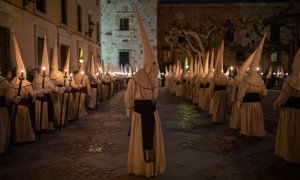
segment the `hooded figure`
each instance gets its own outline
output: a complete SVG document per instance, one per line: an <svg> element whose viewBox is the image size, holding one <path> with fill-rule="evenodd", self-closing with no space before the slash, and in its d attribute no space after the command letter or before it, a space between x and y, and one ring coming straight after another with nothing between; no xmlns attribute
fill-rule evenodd
<svg viewBox="0 0 300 180"><path fill-rule="evenodd" d="M265 34L258 47L251 63L248 71L247 75L244 75L243 80L239 88L237 96L237 107L240 108L240 120L241 118L240 134L247 136L252 136L256 138L265 136L264 119L261 104L261 96L264 96L268 93L263 80L257 71L257 67L259 67L262 51L266 34Z"/></svg>
<svg viewBox="0 0 300 180"><path fill-rule="evenodd" d="M146 176L148 177L160 175L164 173L166 164L165 159L164 146L161 125L159 115L156 109L156 99L158 95L158 83L157 76L159 67L145 29L137 9L135 9L137 23L139 28L143 48L144 62L144 66L135 73L128 83L128 87L125 96L125 100L127 116L131 118L131 123L130 138L128 158L128 173L136 175Z"/></svg>
<svg viewBox="0 0 300 180"><path fill-rule="evenodd" d="M213 122L215 122L220 123L224 121L224 118L227 101L227 91L226 87L231 85L230 81L226 75L224 75L223 70L223 61L224 45L224 41L222 41L217 56L217 60L215 70L215 74L210 83L209 92L210 98L213 98L212 105L212 113L213 117L212 118Z"/></svg>
<svg viewBox="0 0 300 180"><path fill-rule="evenodd" d="M214 49L212 49L210 60L209 69L208 73L205 75L204 80L203 86L204 88L203 104L203 105L199 107L203 108L201 109L205 111L210 111L211 98L209 96L209 90L210 82L213 77L214 73Z"/></svg>
<svg viewBox="0 0 300 180"><path fill-rule="evenodd" d="M89 77L86 75L84 70L85 70L86 61L82 61L84 62L80 65L80 67L78 71L74 76L74 80L76 84L80 86L80 89L75 92L75 105L77 106L76 109L76 118L77 120L79 115L83 115L87 113L86 102L86 100L87 96L91 96L91 89ZM83 58L83 50L81 50L81 57L79 58Z"/></svg>
<svg viewBox="0 0 300 180"><path fill-rule="evenodd" d="M285 160L289 162L296 163L300 163L300 142L299 144L300 138L300 125L299 121L300 111L300 50L299 48L294 58L294 62L292 67L293 73L287 77L284 81L281 93L274 103L275 108L280 108L280 113L277 132L276 143L275 154L281 157Z"/></svg>
<svg viewBox="0 0 300 180"><path fill-rule="evenodd" d="M18 104L20 101L20 97L17 97L13 92L11 88L9 83L4 77L0 76L0 156L5 153L7 152L10 138L11 124L11 120L7 106L13 104Z"/></svg>
<svg viewBox="0 0 300 180"><path fill-rule="evenodd" d="M46 129L50 129L50 130L54 128L54 110L53 103L51 99L51 93L55 92L59 93L63 93L65 89L64 87L59 87L54 85L54 83L50 80L49 75L49 60L47 42L46 35L44 39L44 44L43 51L41 67L39 75L34 78L33 83L33 88L36 92L41 90L44 92L44 96L42 97L37 98L35 105L35 129L41 131L39 130ZM40 127L40 122L42 123ZM43 106L41 105L43 102Z"/></svg>
<svg viewBox="0 0 300 180"><path fill-rule="evenodd" d="M16 121L14 121L13 133L15 133L11 136L15 138L11 141L18 143L30 142L35 141L35 136L32 125L32 122L34 122L34 107L32 103L32 97L42 94L42 91L34 91L30 82L26 78L26 70L23 62L18 44L16 39L13 34L13 42L15 51L16 65L17 66L16 73L16 77L13 78L11 84L11 88L14 94L21 97L21 99L17 106L14 107L13 114L12 118Z"/></svg>
<svg viewBox="0 0 300 180"><path fill-rule="evenodd" d="M198 66L199 72L197 80L198 92L197 103L200 108L203 109L204 105L205 88L205 77L208 72L209 57L210 55L209 50L206 54L206 56L204 66L204 70L202 66L202 62L201 59L198 63Z"/></svg>
<svg viewBox="0 0 300 180"><path fill-rule="evenodd" d="M97 104L97 97L98 81L98 77L96 73L96 68L97 64L96 63L93 55L91 55L91 58L90 58L86 67L86 71L90 81L91 89L91 96L88 96L87 101L88 108L93 109L95 109Z"/></svg>
<svg viewBox="0 0 300 180"><path fill-rule="evenodd" d="M256 52L255 50L248 58L239 68L237 75L234 78L232 84L232 89L231 100L233 104L232 105L232 109L230 123L230 128L237 130L241 129L240 128L240 115L239 110L237 106L237 96L238 90L245 74Z"/></svg>

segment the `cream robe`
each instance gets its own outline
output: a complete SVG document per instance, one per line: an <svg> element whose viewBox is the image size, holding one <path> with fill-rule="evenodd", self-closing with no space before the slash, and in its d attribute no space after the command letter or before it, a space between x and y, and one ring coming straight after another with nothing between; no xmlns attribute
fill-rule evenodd
<svg viewBox="0 0 300 180"><path fill-rule="evenodd" d="M15 122L15 142L18 143L30 142L35 141L35 135L31 122L30 112L28 107L21 105L16 106L18 107ZM30 98L30 96L34 96L34 92L32 86L30 82L26 80L22 80L22 87L20 93L21 98ZM11 87L15 95L17 95L19 87L19 80L16 76L11 82ZM14 113L14 108L13 111Z"/></svg>
<svg viewBox="0 0 300 180"><path fill-rule="evenodd" d="M192 102L193 104L197 104L198 102L198 83L197 78L198 80L198 75L194 75L193 79L192 80Z"/></svg>
<svg viewBox="0 0 300 180"><path fill-rule="evenodd" d="M247 136L261 137L265 136L264 120L261 102L246 102L248 103L243 102L243 99L246 93L258 93L262 96L264 96L267 94L267 90L264 84L258 86L248 83L250 82L245 81L245 76L242 82L238 91L237 100L240 104L241 102L240 109L241 125L240 129L240 133Z"/></svg>
<svg viewBox="0 0 300 180"><path fill-rule="evenodd" d="M211 108L212 110L211 105L211 99L209 95L209 89L207 86L204 90L203 102L203 106L202 110L206 111L210 111ZM204 82L205 86L207 83L210 83L211 79L205 78Z"/></svg>
<svg viewBox="0 0 300 180"><path fill-rule="evenodd" d="M197 102L199 107L203 110L204 108L205 88L201 86L205 85L204 84L204 78L200 76L199 75L198 82L198 100Z"/></svg>
<svg viewBox="0 0 300 180"><path fill-rule="evenodd" d="M54 127L54 122L49 120L48 117L48 102L44 102L40 101L41 100L36 100L35 105L35 129L38 130L40 129L40 123L41 105L43 102L42 116L42 125L41 129L53 129ZM50 94L54 92L58 92L62 89L57 87L56 87L50 79L50 78L46 76L44 80L44 88L42 88L42 84L43 79L41 75L39 75L33 79L33 88L36 92L37 91L43 90L45 95L46 92Z"/></svg>
<svg viewBox="0 0 300 180"><path fill-rule="evenodd" d="M83 75L83 76L79 73L77 73L74 77L75 82L78 86L79 85L84 88L87 88L87 92L85 93L76 92L74 98L76 113L75 111L75 116L77 115L77 111L78 111L78 115L83 115L87 114L86 105L86 96L90 96L91 94L91 88L89 79L87 75ZM80 103L78 106L79 100L79 95L80 97ZM78 109L79 107L79 111Z"/></svg>
<svg viewBox="0 0 300 180"><path fill-rule="evenodd" d="M209 94L212 99L214 99L211 101L212 107L209 109L212 109L212 118L213 122L215 122L219 123L224 122L224 118L227 102L227 90L228 89L215 91L215 86L230 86L230 80L224 75L219 75L221 76L215 75L211 80L210 86L209 89Z"/></svg>
<svg viewBox="0 0 300 180"><path fill-rule="evenodd" d="M128 83L128 87L125 96L125 100L127 116L131 118L131 130L129 147L128 160L128 173L136 175L147 176L147 177L160 175L164 173L166 164L165 160L165 156L163 138L160 120L159 115L157 111L155 111L155 122L153 143L154 149L154 162L148 163L144 161L143 147L142 136L142 130L141 115L133 111L134 103L134 99L145 100L150 100L154 98L156 99L158 94L158 88L155 88L154 95L151 90L145 89L139 85L131 78Z"/></svg>
<svg viewBox="0 0 300 180"><path fill-rule="evenodd" d="M9 113L7 107L0 107L0 155L6 152L8 148L10 136L10 118ZM14 97L14 95L11 89L9 84L6 79L0 76L0 96L3 96L5 100L5 104L8 105L8 103L10 103Z"/></svg>
<svg viewBox="0 0 300 180"><path fill-rule="evenodd" d="M275 153L287 161L294 163L300 163L300 119L299 121L300 113L300 109L290 108L286 108L282 107L280 110L280 115L278 125L276 141L276 146ZM283 85L281 93L275 102L275 107L279 107L285 104L289 97L293 96L294 97L300 97L300 90L297 90L291 86L285 81ZM300 81L297 82L300 84Z"/></svg>
<svg viewBox="0 0 300 180"><path fill-rule="evenodd" d="M76 109L77 107L75 105L73 93L69 92L70 93L66 92L64 94L63 111L61 115L62 103L62 99L63 95L59 93L51 93L51 98L53 103L54 109L54 123L55 125L59 125L61 116L62 116L62 125L64 125L66 120L68 121L69 120L75 119L76 115ZM68 75L66 75L65 87L70 87L74 89L79 89L79 87L75 82L73 78ZM56 86L64 86L64 78L62 73L61 75L60 75L54 79L51 79ZM68 114L66 118L66 109L68 105ZM68 97L69 95L69 99ZM68 104L67 102L68 100Z"/></svg>
<svg viewBox="0 0 300 180"><path fill-rule="evenodd" d="M231 116L230 123L230 128L235 129L240 129L240 123L241 125L240 118L240 111L237 104L237 95L239 87L241 82L235 79L234 80L232 84L232 92L231 96L232 106Z"/></svg>

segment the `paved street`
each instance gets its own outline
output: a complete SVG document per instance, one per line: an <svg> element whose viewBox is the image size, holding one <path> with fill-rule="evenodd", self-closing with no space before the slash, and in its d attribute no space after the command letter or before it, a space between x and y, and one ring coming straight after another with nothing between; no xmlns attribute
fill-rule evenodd
<svg viewBox="0 0 300 180"><path fill-rule="evenodd" d="M161 87L157 108L160 114L164 136L167 165L166 173L156 179L177 180L210 179L215 180L222 179L300 179L300 165L287 163L274 155L275 135L272 131L268 131L266 137L260 140L236 137L228 127L229 114L230 108L226 116L227 122L223 124L215 124L211 122L211 116L186 100L174 96ZM123 96L125 91L121 91L110 99L100 104L98 110L94 111L74 122L69 123L67 127L60 132L58 130L54 133L43 134L42 139L38 142L13 146L9 156L0 157L0 179L73 179L115 179L119 180L136 179L146 179L146 178L127 175L126 170L127 157L129 138L127 134L129 127L129 120L125 115ZM272 114L269 119L276 119L271 106L272 100L265 99L264 111Z"/></svg>

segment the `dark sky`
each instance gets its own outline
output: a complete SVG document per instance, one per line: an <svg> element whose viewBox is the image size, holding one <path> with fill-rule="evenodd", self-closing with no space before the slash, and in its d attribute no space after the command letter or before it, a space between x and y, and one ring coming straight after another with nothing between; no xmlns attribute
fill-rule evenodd
<svg viewBox="0 0 300 180"><path fill-rule="evenodd" d="M243 3L256 2L291 2L288 0L160 0L161 3L216 3L233 2Z"/></svg>

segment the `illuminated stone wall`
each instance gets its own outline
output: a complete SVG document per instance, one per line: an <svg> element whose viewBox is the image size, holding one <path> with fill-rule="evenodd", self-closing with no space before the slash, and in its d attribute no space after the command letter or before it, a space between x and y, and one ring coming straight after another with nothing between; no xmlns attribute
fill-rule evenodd
<svg viewBox="0 0 300 180"><path fill-rule="evenodd" d="M133 13L132 6L133 4L137 6L139 10L141 17L143 21L148 35L155 53L156 55L157 43L157 0L101 0L101 47L102 51L101 54L101 58L105 63L105 68L107 71L108 64L115 65L113 66L119 65L119 52L129 52L129 63L133 71L138 67L143 65L142 59L143 55L142 53L142 49L138 27ZM129 30L120 30L120 18L129 18Z"/></svg>
<svg viewBox="0 0 300 180"><path fill-rule="evenodd" d="M70 68L74 71L78 69L78 62L79 56L78 49L82 48L84 52L84 59L87 60L92 55L96 57L100 54L100 39L97 41L97 21L100 25L100 0L98 3L94 0L79 0L75 1L71 0L66 1L67 12L66 10L67 18L67 24L63 24L61 21L61 1L46 0L46 12L42 13L36 9L35 3L30 1L25 7L22 0L5 0L7 1L0 0L0 26L9 29L10 33L15 35L18 42L23 60L27 70L30 70L34 68L38 68L37 53L37 38L47 36L49 57L53 49L55 40L56 40L59 46L64 45L70 47L71 57ZM82 32L78 31L77 24L77 8L78 4L82 9ZM12 43L10 43L11 64L12 68L15 67L15 56ZM88 34L89 28L88 15L91 15L94 28L90 38Z"/></svg>

